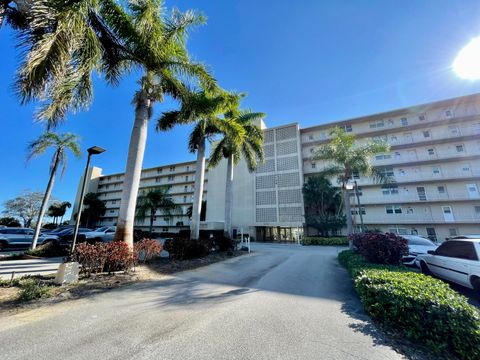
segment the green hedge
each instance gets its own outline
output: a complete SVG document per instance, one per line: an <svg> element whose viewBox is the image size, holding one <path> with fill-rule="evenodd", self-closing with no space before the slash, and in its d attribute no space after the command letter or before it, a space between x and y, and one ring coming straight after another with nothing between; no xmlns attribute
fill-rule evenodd
<svg viewBox="0 0 480 360"><path fill-rule="evenodd" d="M398 332L409 339L427 345L434 353L448 353L456 355L461 359L480 359L480 312L473 306L469 304L466 298L453 290L444 282L422 274L409 271L400 266L376 265L367 263L363 257L351 251L344 251L338 255L340 263L345 266L354 279L356 289L367 313L381 324Z"/></svg>
<svg viewBox="0 0 480 360"><path fill-rule="evenodd" d="M303 242L302 240L302 245L314 245L335 246L342 246L347 245L349 244L348 239L349 238L343 237L333 237L329 238L317 237L304 237Z"/></svg>

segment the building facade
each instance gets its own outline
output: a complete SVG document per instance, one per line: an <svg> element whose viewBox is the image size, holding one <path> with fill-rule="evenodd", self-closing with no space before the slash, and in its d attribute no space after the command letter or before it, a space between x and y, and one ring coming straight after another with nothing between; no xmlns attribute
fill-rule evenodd
<svg viewBox="0 0 480 360"><path fill-rule="evenodd" d="M301 129L297 123L266 129L264 146L265 160L254 173L249 173L245 164L241 162L234 170L234 207L232 221L234 231L247 233L261 241L293 241L302 233L304 226L304 207L301 189L305 179L320 173L325 165L322 161L312 159L315 148L328 142L330 128L337 126L354 135L360 144L373 139L384 140L390 144L391 150L372 159L372 165L379 168L396 181L392 184L384 185L376 183L373 179L353 174L360 191L360 206L352 199L354 221L359 224L359 212L363 213L364 223L368 228L407 234L417 234L440 240L458 234L479 234L480 228L480 95L472 95L373 115ZM192 200L195 162L190 162L145 169L142 174L141 189L170 184L173 198L182 207L183 213L173 218L165 218L158 214L154 224L156 231L176 231L189 226L189 220L186 211ZM206 176L207 221L202 224L203 229L223 229L225 195L226 163L222 162L217 168L209 170ZM107 211L100 224L115 224L120 200L123 174L101 175L101 169L95 168L89 172L88 191L97 192L106 203ZM139 227L149 224L140 222Z"/></svg>

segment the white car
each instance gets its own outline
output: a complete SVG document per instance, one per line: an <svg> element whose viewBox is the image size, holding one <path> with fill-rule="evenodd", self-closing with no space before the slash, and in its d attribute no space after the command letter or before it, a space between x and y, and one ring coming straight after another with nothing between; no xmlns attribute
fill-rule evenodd
<svg viewBox="0 0 480 360"><path fill-rule="evenodd" d="M104 226L106 227L101 227L93 231L84 233L87 242L112 242L115 234L116 228L115 226Z"/></svg>
<svg viewBox="0 0 480 360"><path fill-rule="evenodd" d="M428 254L417 256L416 263L425 274L432 274L440 278L475 290L476 293L480 295L480 238L475 239L454 239L446 241L439 246L435 251L429 251Z"/></svg>
<svg viewBox="0 0 480 360"><path fill-rule="evenodd" d="M416 235L399 235L408 241L409 254L403 257L402 261L404 265L412 266L415 265L415 261L418 255L422 254L426 254L430 250L436 250L439 246L430 240Z"/></svg>

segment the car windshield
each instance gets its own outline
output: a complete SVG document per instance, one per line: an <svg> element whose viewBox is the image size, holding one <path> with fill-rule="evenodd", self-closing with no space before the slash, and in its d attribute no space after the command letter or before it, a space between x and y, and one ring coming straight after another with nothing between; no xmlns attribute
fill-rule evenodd
<svg viewBox="0 0 480 360"><path fill-rule="evenodd" d="M98 232L102 232L106 231L109 227L101 227L99 228L98 228L94 231Z"/></svg>
<svg viewBox="0 0 480 360"><path fill-rule="evenodd" d="M408 245L417 245L430 246L434 246L435 244L431 241L427 239L419 237L410 237L406 238Z"/></svg>

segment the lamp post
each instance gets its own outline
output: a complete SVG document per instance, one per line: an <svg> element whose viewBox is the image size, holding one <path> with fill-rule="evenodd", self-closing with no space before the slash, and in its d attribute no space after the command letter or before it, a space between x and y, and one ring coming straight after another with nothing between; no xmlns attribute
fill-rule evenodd
<svg viewBox="0 0 480 360"><path fill-rule="evenodd" d="M86 185L86 181L88 169L90 164L91 156L94 155L101 154L107 150L98 146L94 146L87 149L88 155L87 161L84 173L79 203L75 225L71 250L72 255L75 247L78 234L83 206L83 202L85 193Z"/></svg>

